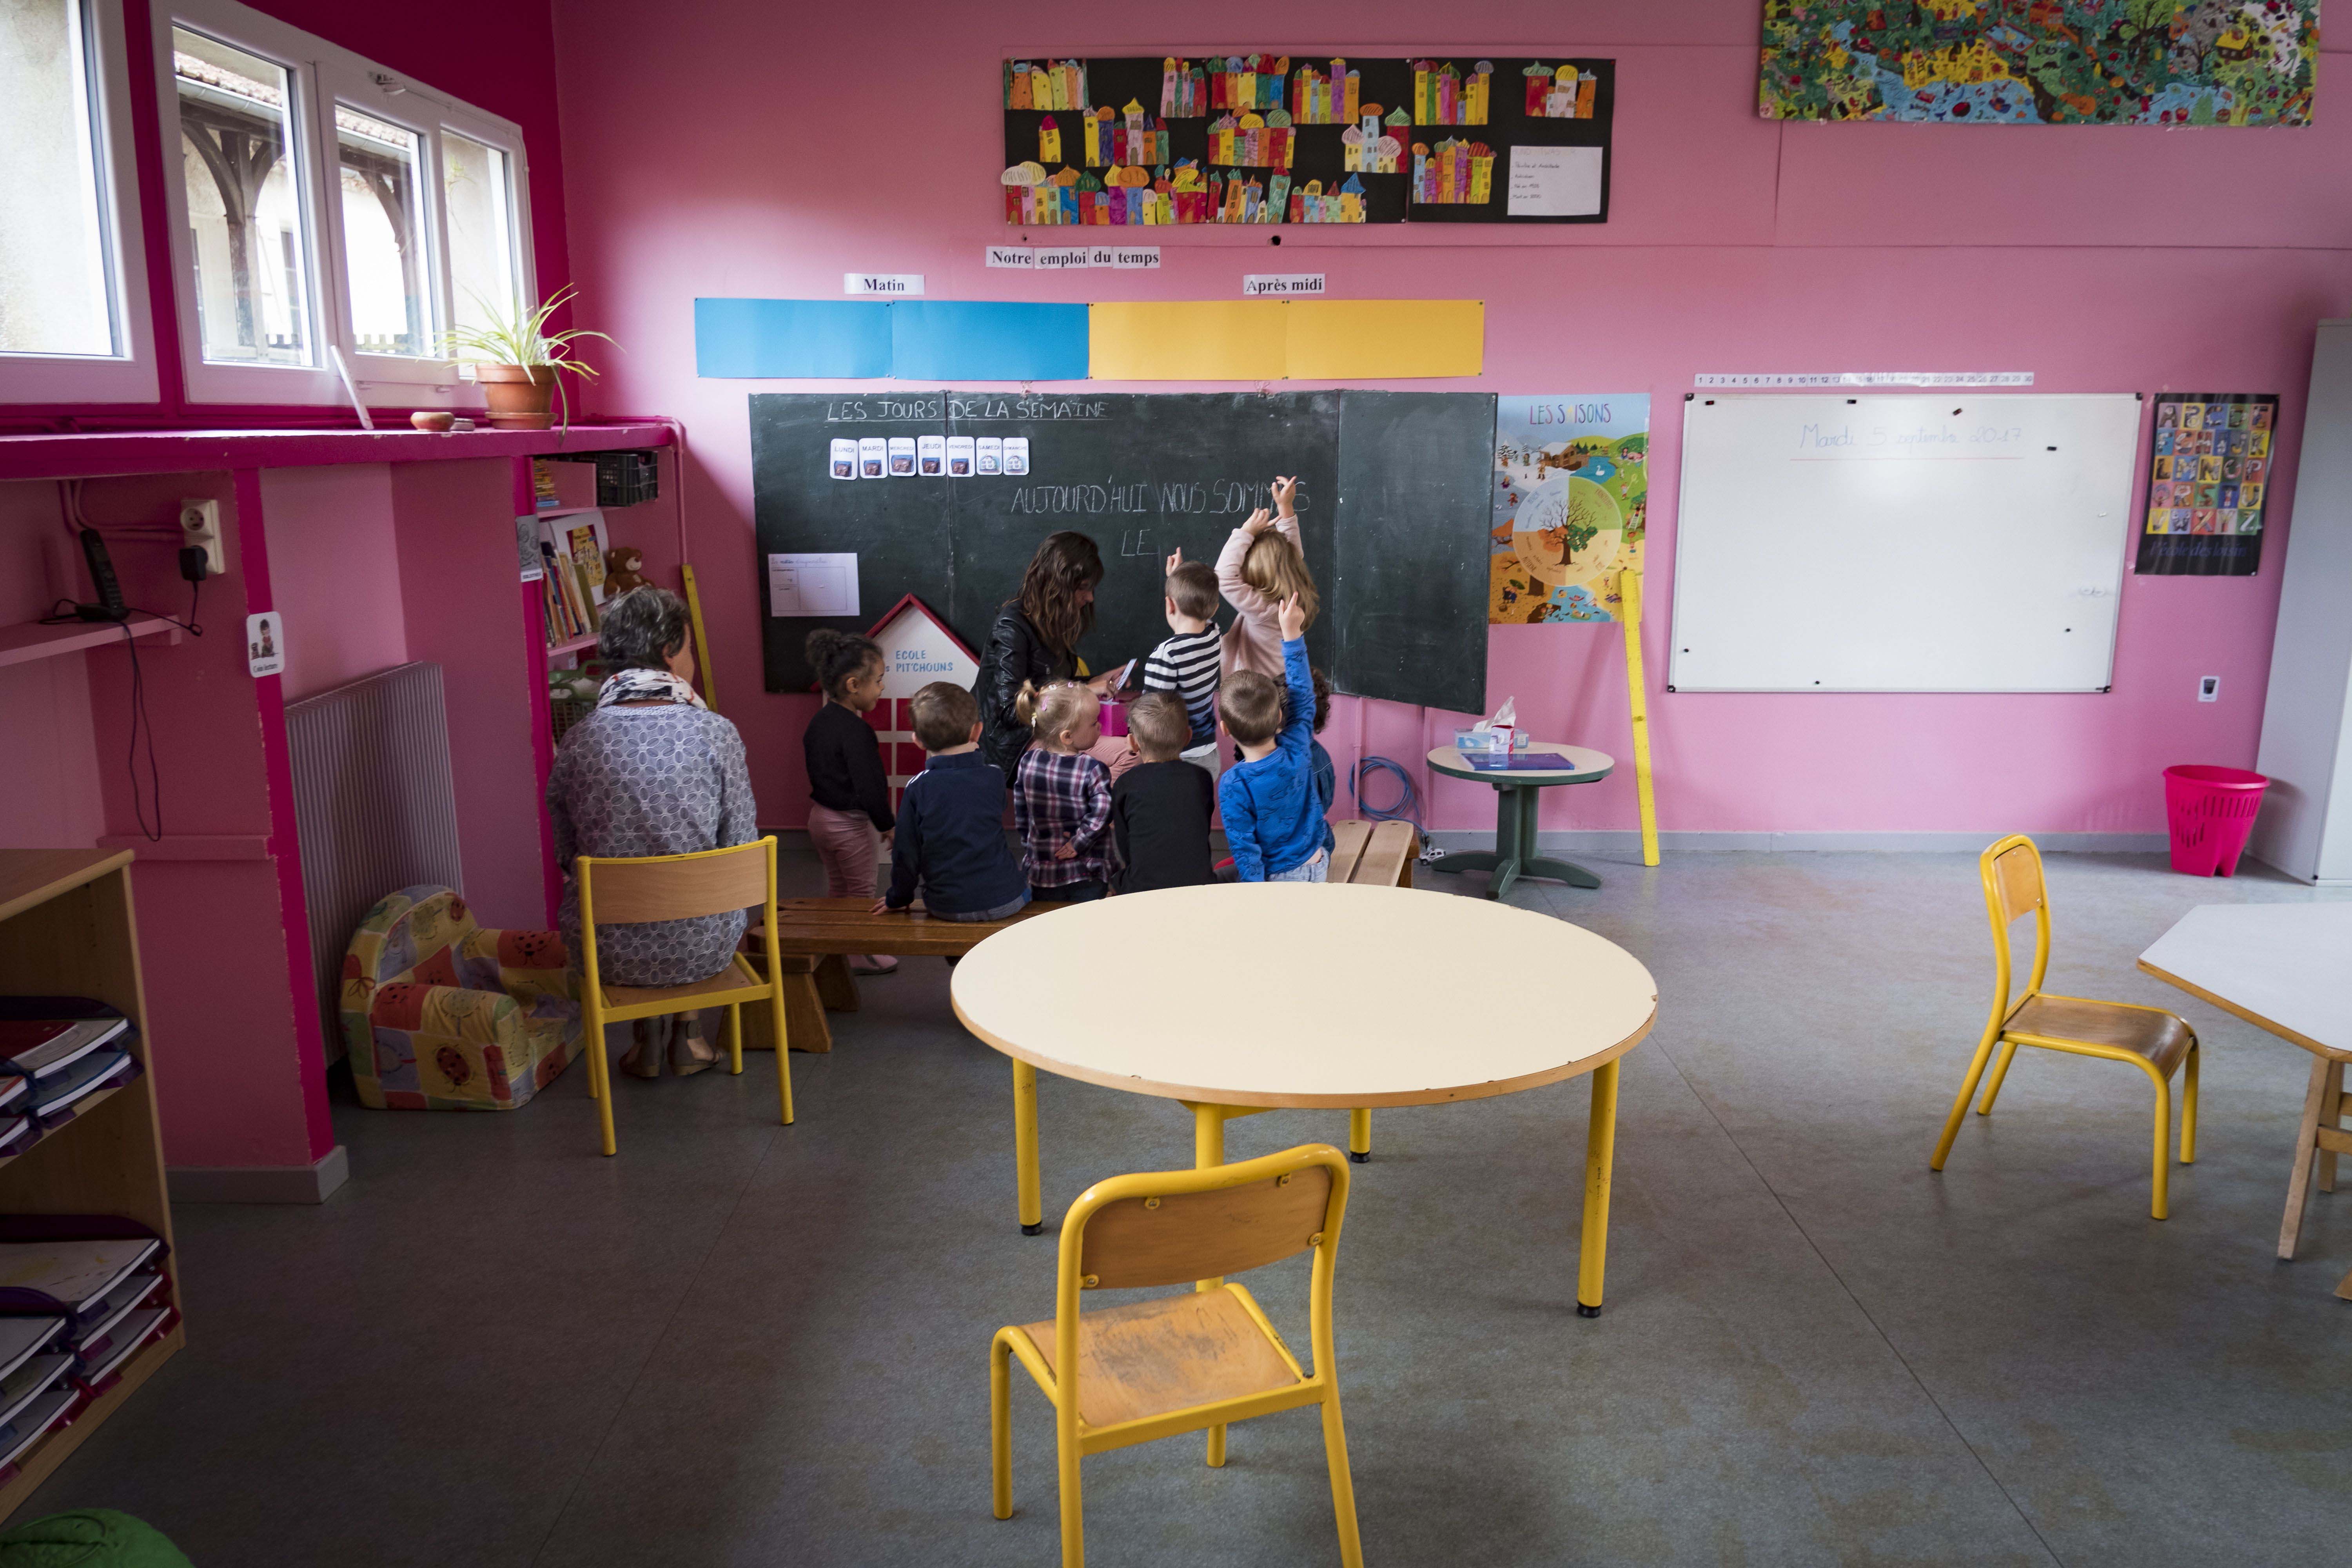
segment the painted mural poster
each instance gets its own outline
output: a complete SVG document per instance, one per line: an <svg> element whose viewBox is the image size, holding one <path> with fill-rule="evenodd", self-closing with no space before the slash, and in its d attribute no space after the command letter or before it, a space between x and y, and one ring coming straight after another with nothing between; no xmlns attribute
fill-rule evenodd
<svg viewBox="0 0 2352 1568"><path fill-rule="evenodd" d="M1646 394L1579 396L1498 396L1488 620L1490 625L1613 621L1618 614L1617 572L1642 569L1645 543L1650 400Z"/></svg>
<svg viewBox="0 0 2352 1568"><path fill-rule="evenodd" d="M1765 0L1759 112L1778 119L2201 125L2301 125L2311 120L2321 0Z"/></svg>
<svg viewBox="0 0 2352 1568"><path fill-rule="evenodd" d="M2270 395L2164 394L2156 398L2156 423L2148 491L2135 571L2147 574L2252 575L2257 572L2275 460L2273 440L2279 398Z"/></svg>

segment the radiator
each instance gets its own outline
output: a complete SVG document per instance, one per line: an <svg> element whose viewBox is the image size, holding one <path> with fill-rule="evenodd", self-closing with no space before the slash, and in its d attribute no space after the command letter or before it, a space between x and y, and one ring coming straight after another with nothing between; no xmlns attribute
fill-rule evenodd
<svg viewBox="0 0 2352 1568"><path fill-rule="evenodd" d="M463 890L441 667L432 662L403 664L288 705L286 714L309 931L329 1063L345 1054L340 1015L341 975L351 936L375 901L406 886L431 883Z"/></svg>

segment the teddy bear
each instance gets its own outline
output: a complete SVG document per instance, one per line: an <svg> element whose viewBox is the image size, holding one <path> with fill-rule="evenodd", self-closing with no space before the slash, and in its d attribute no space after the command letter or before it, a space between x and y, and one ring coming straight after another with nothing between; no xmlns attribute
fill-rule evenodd
<svg viewBox="0 0 2352 1568"><path fill-rule="evenodd" d="M641 574L642 553L636 547L614 546L608 551L605 558L606 574L604 586L608 599L648 584L648 580Z"/></svg>

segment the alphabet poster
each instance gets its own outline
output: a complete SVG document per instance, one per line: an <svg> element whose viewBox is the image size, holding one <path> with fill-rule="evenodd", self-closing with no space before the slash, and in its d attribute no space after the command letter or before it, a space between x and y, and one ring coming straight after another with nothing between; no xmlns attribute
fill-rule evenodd
<svg viewBox="0 0 2352 1568"><path fill-rule="evenodd" d="M1490 554L1489 625L1614 621L1620 605L1616 573L1641 570L1646 546L1648 395L1504 395L1496 398L1495 486Z"/></svg>
<svg viewBox="0 0 2352 1568"><path fill-rule="evenodd" d="M2136 570L2146 574L2252 575L2257 572L2275 460L2273 440L2279 399L2272 395L2167 394L2157 397L2154 455Z"/></svg>

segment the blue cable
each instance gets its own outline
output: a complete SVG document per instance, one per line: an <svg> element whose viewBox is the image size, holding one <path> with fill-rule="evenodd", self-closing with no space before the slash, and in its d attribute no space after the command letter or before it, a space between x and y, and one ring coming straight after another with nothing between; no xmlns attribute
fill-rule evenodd
<svg viewBox="0 0 2352 1568"><path fill-rule="evenodd" d="M1422 820L1416 787L1411 775L1399 763L1385 757L1376 755L1360 758L1349 777L1350 800L1364 819L1374 821L1406 821L1416 829L1418 852L1425 858L1438 853L1430 846L1428 831ZM1363 798L1359 781L1367 781L1375 774L1391 776L1398 782L1398 794L1387 806L1377 806Z"/></svg>

